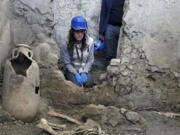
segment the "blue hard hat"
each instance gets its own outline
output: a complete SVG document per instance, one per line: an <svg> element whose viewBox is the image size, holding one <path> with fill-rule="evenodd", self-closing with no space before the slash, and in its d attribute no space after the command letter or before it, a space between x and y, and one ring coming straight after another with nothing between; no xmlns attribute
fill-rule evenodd
<svg viewBox="0 0 180 135"><path fill-rule="evenodd" d="M98 39L98 41L97 39L94 43L94 50L103 50L104 48L104 41Z"/></svg>
<svg viewBox="0 0 180 135"><path fill-rule="evenodd" d="M87 23L86 19L81 16L77 16L73 18L71 22L71 27L76 30L85 29L85 31L88 27L87 28Z"/></svg>

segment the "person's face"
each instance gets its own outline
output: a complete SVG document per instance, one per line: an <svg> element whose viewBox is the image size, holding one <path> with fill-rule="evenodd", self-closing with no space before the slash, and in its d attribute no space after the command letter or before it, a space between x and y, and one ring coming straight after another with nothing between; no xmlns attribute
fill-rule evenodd
<svg viewBox="0 0 180 135"><path fill-rule="evenodd" d="M83 38L85 34L85 30L75 30L74 33L74 38L78 41L82 41Z"/></svg>

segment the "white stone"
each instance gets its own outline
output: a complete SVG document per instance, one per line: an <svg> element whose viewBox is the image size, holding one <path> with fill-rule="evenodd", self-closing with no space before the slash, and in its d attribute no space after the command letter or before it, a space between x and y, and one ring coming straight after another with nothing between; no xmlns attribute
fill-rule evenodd
<svg viewBox="0 0 180 135"><path fill-rule="evenodd" d="M110 65L113 66L119 66L120 64L120 59L111 59Z"/></svg>
<svg viewBox="0 0 180 135"><path fill-rule="evenodd" d="M125 114L128 120L133 122L134 123L138 122L139 120L140 122L140 117L138 113L129 111Z"/></svg>

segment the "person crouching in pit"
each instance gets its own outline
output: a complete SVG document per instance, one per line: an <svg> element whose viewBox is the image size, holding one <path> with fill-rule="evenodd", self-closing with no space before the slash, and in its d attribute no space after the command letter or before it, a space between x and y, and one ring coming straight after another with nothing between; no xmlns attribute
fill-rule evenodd
<svg viewBox="0 0 180 135"><path fill-rule="evenodd" d="M94 52L93 39L87 36L87 23L86 19L81 16L75 16L71 21L71 29L69 30L68 41L64 44L62 52L64 64L65 64L66 69L64 74L65 74L66 79L71 81L79 86L86 87L93 87L94 83L93 78L90 72L89 72L94 61Z"/></svg>

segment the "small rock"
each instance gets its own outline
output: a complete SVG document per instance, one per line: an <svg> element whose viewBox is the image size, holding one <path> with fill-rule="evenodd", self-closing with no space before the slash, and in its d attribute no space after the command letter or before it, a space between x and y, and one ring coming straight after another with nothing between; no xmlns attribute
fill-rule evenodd
<svg viewBox="0 0 180 135"><path fill-rule="evenodd" d="M127 57L122 57L121 64L128 63L129 62L129 58Z"/></svg>
<svg viewBox="0 0 180 135"><path fill-rule="evenodd" d="M138 113L130 111L129 111L125 114L127 119L132 122L135 123L139 122L141 118L140 117Z"/></svg>
<svg viewBox="0 0 180 135"><path fill-rule="evenodd" d="M107 75L107 73L102 73L104 74L101 74L99 79L102 81L106 79Z"/></svg>
<svg viewBox="0 0 180 135"><path fill-rule="evenodd" d="M153 72L159 71L159 69L157 67L153 66L151 68L152 73Z"/></svg>
<svg viewBox="0 0 180 135"><path fill-rule="evenodd" d="M119 66L120 64L120 59L112 59L110 63L111 66L117 66L115 65Z"/></svg>
<svg viewBox="0 0 180 135"><path fill-rule="evenodd" d="M122 114L125 114L128 110L124 108L121 108L120 111Z"/></svg>
<svg viewBox="0 0 180 135"><path fill-rule="evenodd" d="M113 74L119 74L120 70L119 72L119 67L115 66L108 66L107 69L108 73Z"/></svg>
<svg viewBox="0 0 180 135"><path fill-rule="evenodd" d="M86 116L87 114L89 116L90 114L90 116L102 114L106 108L104 107L106 106L101 105L97 105L99 106L92 104L91 104L87 106L84 111Z"/></svg>
<svg viewBox="0 0 180 135"><path fill-rule="evenodd" d="M121 74L124 76L128 76L130 73L130 71L128 70L124 70Z"/></svg>
<svg viewBox="0 0 180 135"><path fill-rule="evenodd" d="M173 73L175 77L178 77L176 78L180 77L180 74L174 71Z"/></svg>
<svg viewBox="0 0 180 135"><path fill-rule="evenodd" d="M109 108L108 106L107 117L107 123L111 125L112 127L116 127L118 124L123 125L121 124L125 124L126 119L125 118L119 111L119 109L115 107L111 106Z"/></svg>

